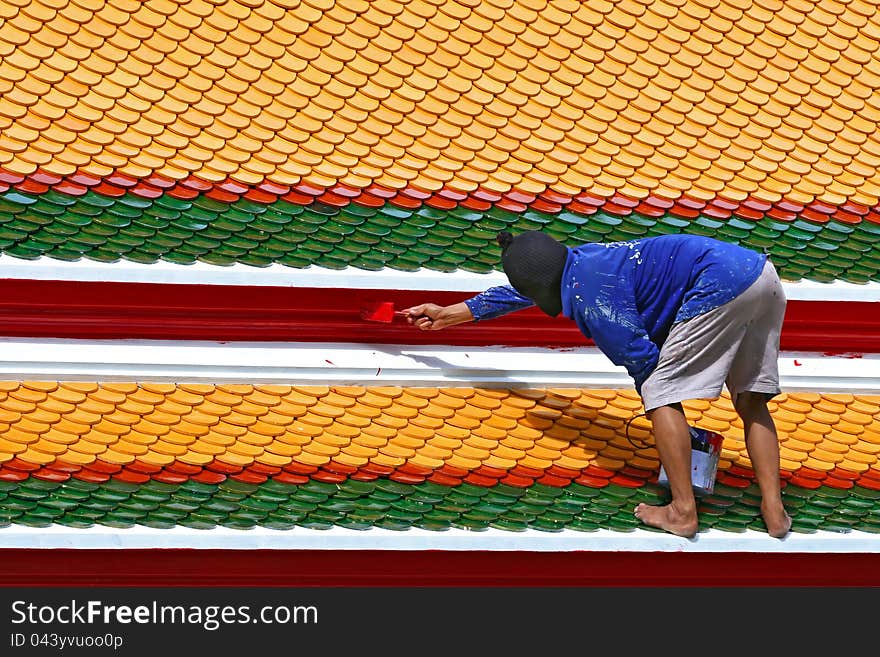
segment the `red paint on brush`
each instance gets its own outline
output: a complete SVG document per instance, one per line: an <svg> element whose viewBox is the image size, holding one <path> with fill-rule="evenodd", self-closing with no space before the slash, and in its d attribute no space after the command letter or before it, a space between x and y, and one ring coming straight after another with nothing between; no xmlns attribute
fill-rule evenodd
<svg viewBox="0 0 880 657"><path fill-rule="evenodd" d="M369 304L362 309L360 315L363 320L370 321L388 323L392 322L395 316L401 316L405 313L395 311L393 302L388 301L376 302Z"/></svg>

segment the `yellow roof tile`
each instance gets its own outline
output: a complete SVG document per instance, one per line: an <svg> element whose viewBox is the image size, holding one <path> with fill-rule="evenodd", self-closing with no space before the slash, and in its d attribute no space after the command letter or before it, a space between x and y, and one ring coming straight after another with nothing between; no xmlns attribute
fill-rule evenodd
<svg viewBox="0 0 880 657"><path fill-rule="evenodd" d="M852 444L852 449L859 452L866 454L877 456L880 452L880 445L861 440Z"/></svg>
<svg viewBox="0 0 880 657"><path fill-rule="evenodd" d="M288 465L293 460L290 455L279 455L265 450L262 454L255 457L254 461L273 467L282 467Z"/></svg>
<svg viewBox="0 0 880 657"><path fill-rule="evenodd" d="M492 449L490 455L508 462L516 462L523 458L526 454L523 449L517 449L505 444L500 444Z"/></svg>
<svg viewBox="0 0 880 657"><path fill-rule="evenodd" d="M227 451L215 457L217 460L234 466L250 466L253 462L253 457L242 455ZM323 465L327 459L323 458L316 458L317 463L314 465ZM301 454L298 458L298 460L304 460L305 454ZM158 455L161 459L161 455Z"/></svg>
<svg viewBox="0 0 880 657"><path fill-rule="evenodd" d="M263 447L250 444L244 441L235 441L228 446L224 454L228 456L240 457L242 460L247 459L251 460L255 457L263 453ZM311 453L322 454L326 451L328 453L335 454L337 450L317 441L312 441L302 449Z"/></svg>
<svg viewBox="0 0 880 657"><path fill-rule="evenodd" d="M46 452L35 449L31 446L17 456L22 460L29 463L41 465L47 465L55 460L56 455L51 453Z"/></svg>

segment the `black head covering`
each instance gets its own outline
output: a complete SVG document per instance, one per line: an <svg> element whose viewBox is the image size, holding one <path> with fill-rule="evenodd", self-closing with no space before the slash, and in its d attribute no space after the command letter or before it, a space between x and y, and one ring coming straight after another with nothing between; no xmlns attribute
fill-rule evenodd
<svg viewBox="0 0 880 657"><path fill-rule="evenodd" d="M522 295L532 300L545 313L554 317L562 311L561 288L561 279L568 252L565 245L541 231L526 231L515 236L505 230L496 235L496 241L502 249L502 263L504 271L511 285Z"/></svg>

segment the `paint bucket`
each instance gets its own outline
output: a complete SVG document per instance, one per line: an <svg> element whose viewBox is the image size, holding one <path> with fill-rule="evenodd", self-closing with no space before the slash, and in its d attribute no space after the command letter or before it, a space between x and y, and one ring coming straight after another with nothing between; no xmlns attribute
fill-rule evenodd
<svg viewBox="0 0 880 657"><path fill-rule="evenodd" d="M695 427L689 427L691 442L691 479L695 493L705 495L713 492L723 437L718 433ZM662 464L658 478L658 484L668 486L668 478Z"/></svg>

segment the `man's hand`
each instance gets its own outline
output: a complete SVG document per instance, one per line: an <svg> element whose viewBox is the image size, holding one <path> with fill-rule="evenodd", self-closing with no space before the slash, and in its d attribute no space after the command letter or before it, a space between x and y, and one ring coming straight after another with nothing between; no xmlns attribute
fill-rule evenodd
<svg viewBox="0 0 880 657"><path fill-rule="evenodd" d="M462 323L473 321L473 316L467 305L462 302L446 306L442 306L431 303L422 304L401 310L405 314L408 323L423 331L439 330Z"/></svg>

